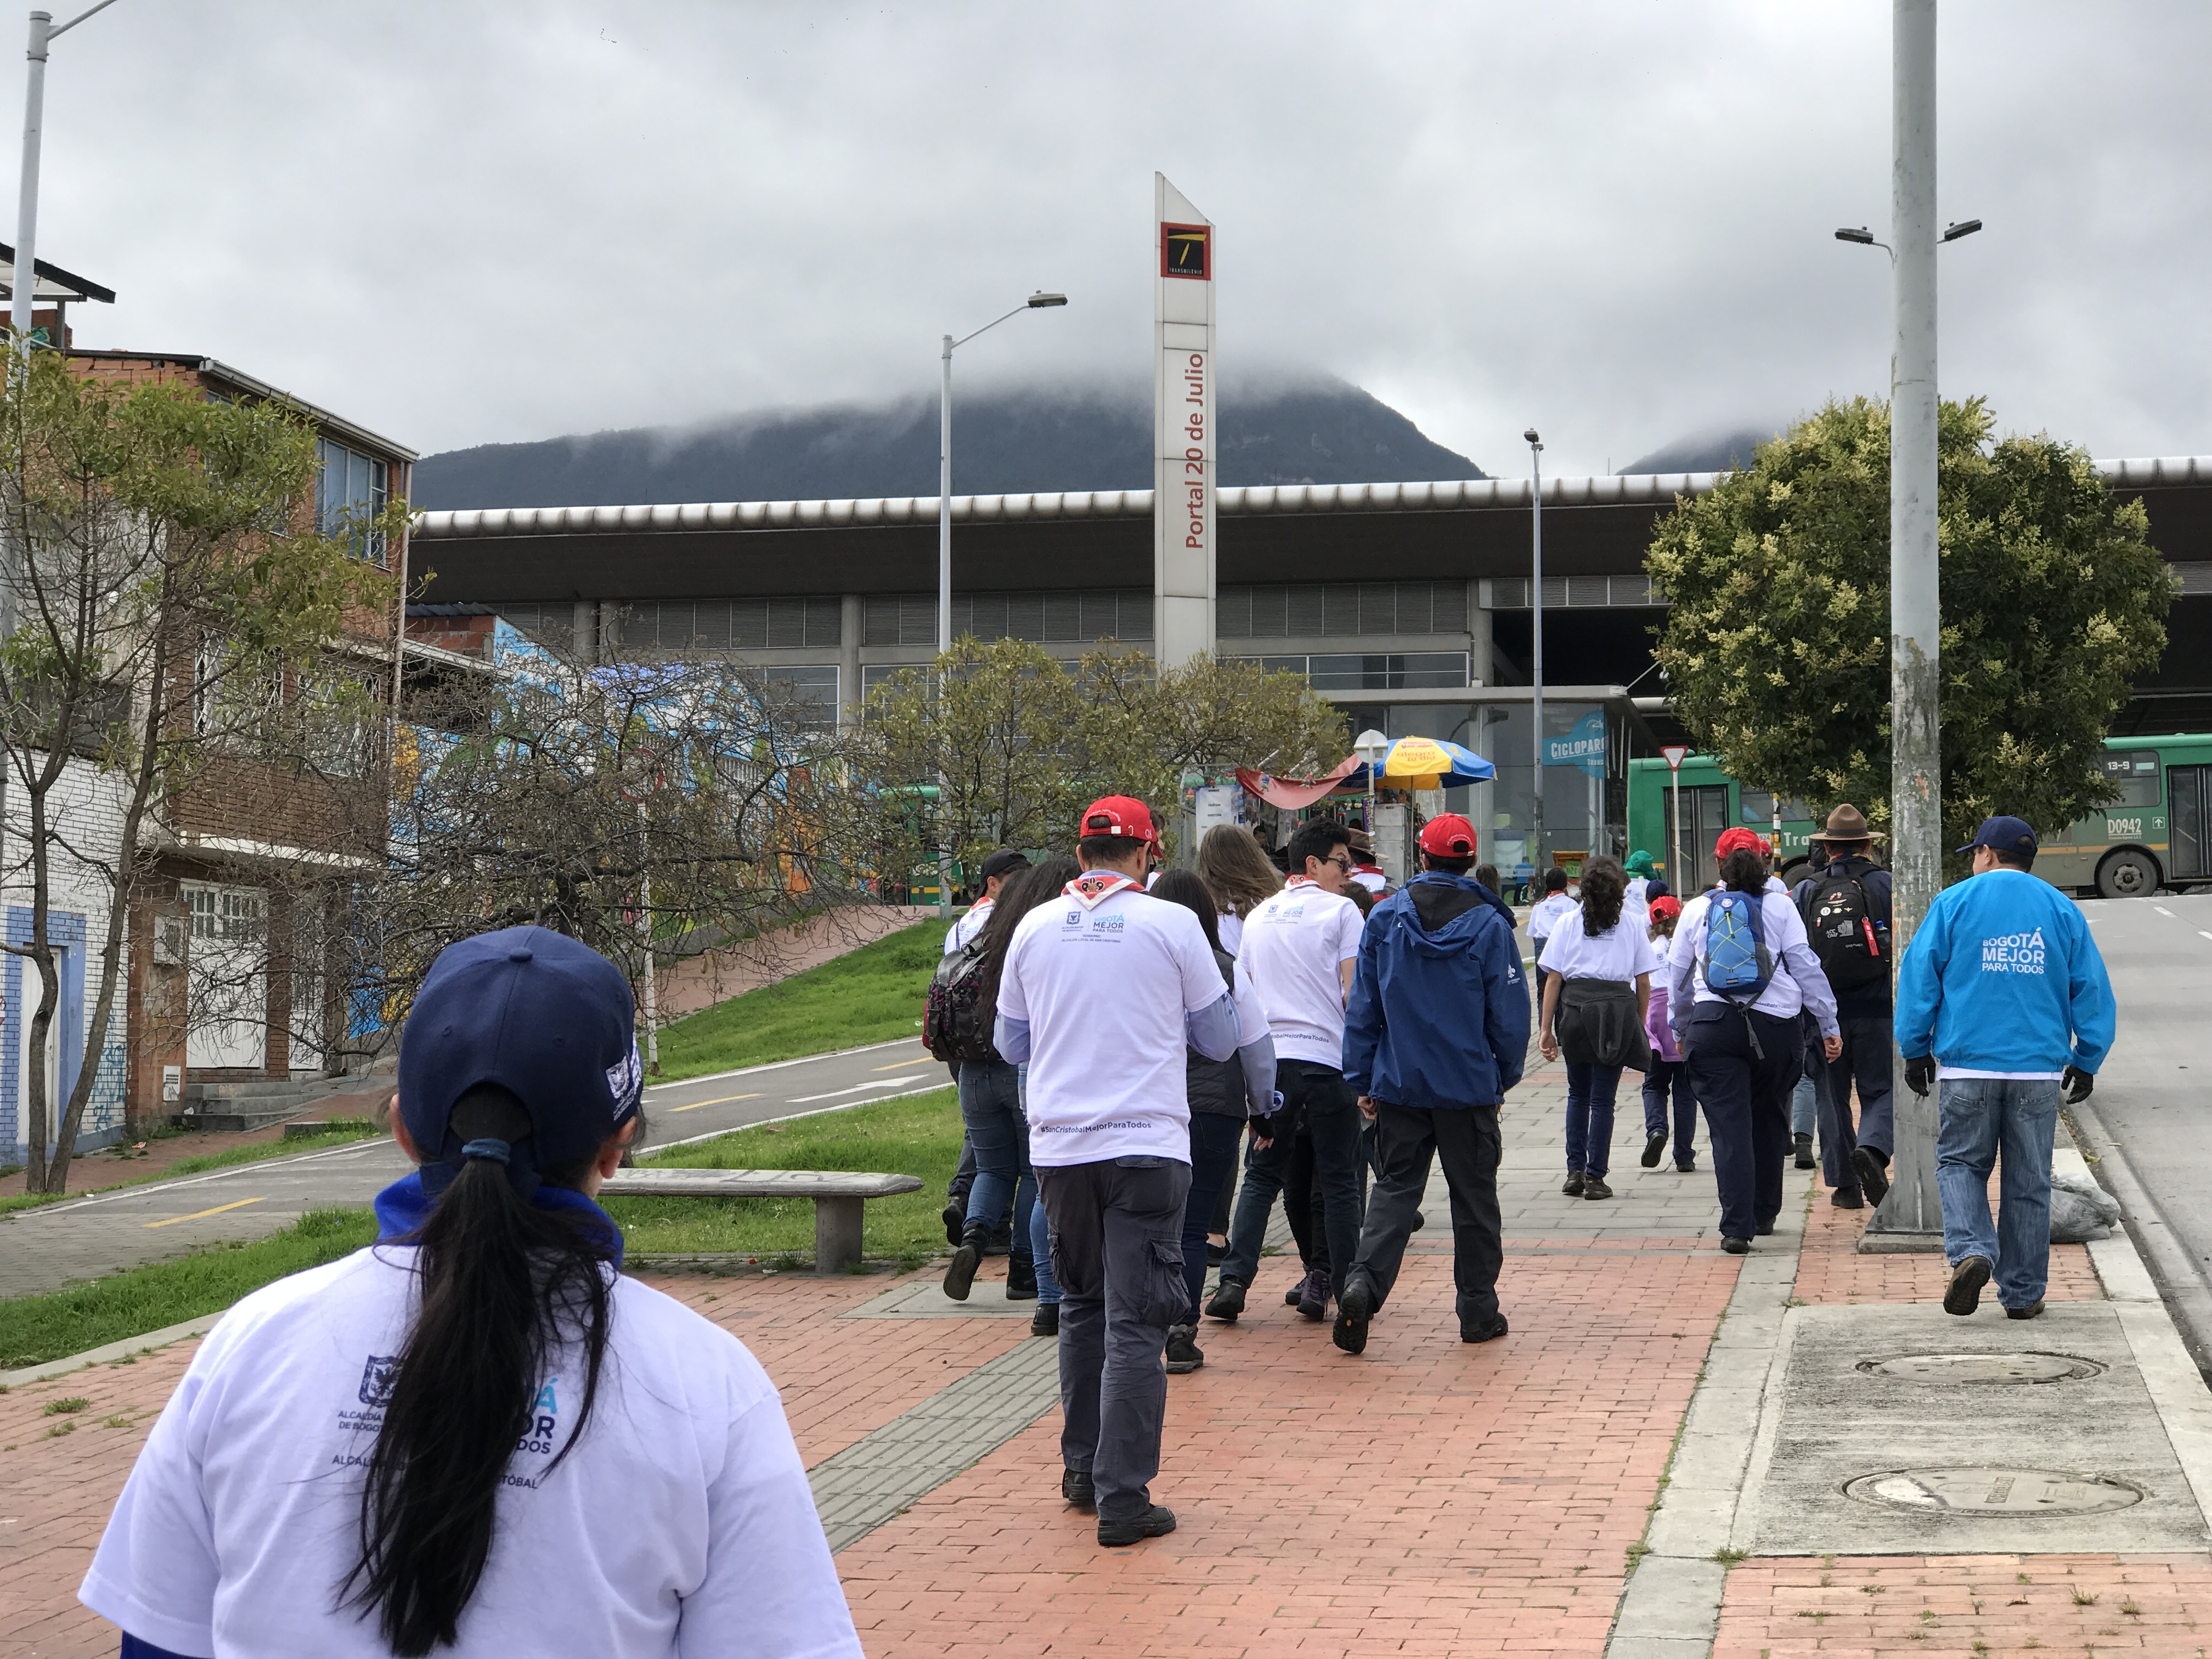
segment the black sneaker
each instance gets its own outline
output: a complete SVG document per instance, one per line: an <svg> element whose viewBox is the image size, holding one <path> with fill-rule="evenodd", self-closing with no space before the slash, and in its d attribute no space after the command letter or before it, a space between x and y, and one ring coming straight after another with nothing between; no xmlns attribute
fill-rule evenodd
<svg viewBox="0 0 2212 1659"><path fill-rule="evenodd" d="M1872 1149L1862 1146L1854 1149L1851 1158L1852 1165L1859 1178L1859 1185L1868 1201L1877 1206L1884 1200L1891 1185L1887 1176L1886 1162Z"/></svg>
<svg viewBox="0 0 2212 1659"><path fill-rule="evenodd" d="M1223 1279L1218 1285L1215 1293L1203 1310L1207 1316L1233 1323L1243 1310L1246 1287L1239 1281Z"/></svg>
<svg viewBox="0 0 2212 1659"><path fill-rule="evenodd" d="M1371 1285L1364 1277L1352 1278L1338 1303L1338 1315L1331 1334L1334 1345L1347 1353L1356 1355L1364 1351L1376 1300Z"/></svg>
<svg viewBox="0 0 2212 1659"><path fill-rule="evenodd" d="M948 1243L957 1248L962 1243L965 1218L965 1206L958 1201L947 1201L941 1213L941 1218L946 1233Z"/></svg>
<svg viewBox="0 0 2212 1659"><path fill-rule="evenodd" d="M2013 1320L2029 1320L2040 1316L2045 1311L2045 1304L2044 1298L2039 1298L2033 1303L2020 1308L2007 1308L2005 1311L2008 1318Z"/></svg>
<svg viewBox="0 0 2212 1659"><path fill-rule="evenodd" d="M1747 1239L1723 1236L1722 1242L1722 1247L1724 1252L1735 1255L1741 1255L1749 1254L1751 1245Z"/></svg>
<svg viewBox="0 0 2212 1659"><path fill-rule="evenodd" d="M1409 1232L1420 1231L1425 1225L1425 1218L1423 1212L1416 1211L1409 1228Z"/></svg>
<svg viewBox="0 0 2212 1659"><path fill-rule="evenodd" d="M1101 1546L1114 1547L1130 1545L1145 1539L1164 1535L1176 1530L1176 1522L1173 1512L1164 1506L1154 1504L1139 1515L1121 1521L1099 1520L1097 1536Z"/></svg>
<svg viewBox="0 0 2212 1659"><path fill-rule="evenodd" d="M1813 1137L1808 1133L1796 1133L1794 1138L1796 1167L1800 1170L1810 1170L1815 1167L1816 1161L1813 1149Z"/></svg>
<svg viewBox="0 0 2212 1659"><path fill-rule="evenodd" d="M1063 1471L1062 1492L1064 1499L1069 1505L1088 1511L1095 1510L1096 1498L1093 1476L1089 1473L1069 1468Z"/></svg>
<svg viewBox="0 0 2212 1659"><path fill-rule="evenodd" d="M1165 1370L1171 1375L1188 1374L1204 1364L1203 1352L1194 1343L1195 1327L1192 1325L1176 1325L1170 1328L1164 1348Z"/></svg>
<svg viewBox="0 0 2212 1659"><path fill-rule="evenodd" d="M1584 1200L1595 1200L1610 1199L1613 1194L1613 1190L1601 1176L1586 1174L1583 1180L1581 1195Z"/></svg>
<svg viewBox="0 0 2212 1659"><path fill-rule="evenodd" d="M1772 1235L1775 1230L1775 1222L1771 1219L1758 1222L1755 1225L1756 1236L1765 1237Z"/></svg>
<svg viewBox="0 0 2212 1659"><path fill-rule="evenodd" d="M1832 1207L1845 1209L1856 1209L1864 1207L1864 1200L1858 1190L1838 1188L1832 1192L1830 1200Z"/></svg>
<svg viewBox="0 0 2212 1659"><path fill-rule="evenodd" d="M1462 1322L1460 1329L1461 1341L1467 1343L1483 1343L1507 1334L1509 1328L1506 1317L1501 1313L1490 1322Z"/></svg>
<svg viewBox="0 0 2212 1659"><path fill-rule="evenodd" d="M1033 1257L1028 1255L1016 1255L1010 1257L1006 1292L1006 1300L1036 1299L1039 1292Z"/></svg>
<svg viewBox="0 0 2212 1659"><path fill-rule="evenodd" d="M988 1230L981 1224L976 1224L964 1232L963 1242L951 1258L945 1273L943 1283L944 1294L949 1298L963 1301L967 1299L982 1259L988 1236Z"/></svg>
<svg viewBox="0 0 2212 1659"><path fill-rule="evenodd" d="M1032 1336L1056 1337L1059 1333L1059 1304L1040 1304L1032 1316L1030 1330Z"/></svg>
<svg viewBox="0 0 2212 1659"><path fill-rule="evenodd" d="M1580 1170L1570 1170L1567 1175L1560 1190L1565 1196L1578 1197L1583 1194L1585 1177Z"/></svg>
<svg viewBox="0 0 2212 1659"><path fill-rule="evenodd" d="M1319 1322L1326 1317L1331 1294L1330 1274L1317 1268L1310 1273L1301 1286L1297 1306L1301 1315L1310 1321Z"/></svg>
<svg viewBox="0 0 2212 1659"><path fill-rule="evenodd" d="M1668 1131L1657 1130L1648 1133L1646 1144L1641 1158L1641 1166L1646 1169L1656 1168L1668 1141Z"/></svg>
<svg viewBox="0 0 2212 1659"><path fill-rule="evenodd" d="M1674 1167L1676 1173L1695 1173L1697 1167L1693 1158L1686 1162L1677 1162Z"/></svg>
<svg viewBox="0 0 2212 1659"><path fill-rule="evenodd" d="M1964 1259L1954 1267L1942 1304L1946 1312L1961 1317L1972 1315L1978 1309L1980 1292L1991 1276L1992 1265L1987 1258L1973 1255Z"/></svg>

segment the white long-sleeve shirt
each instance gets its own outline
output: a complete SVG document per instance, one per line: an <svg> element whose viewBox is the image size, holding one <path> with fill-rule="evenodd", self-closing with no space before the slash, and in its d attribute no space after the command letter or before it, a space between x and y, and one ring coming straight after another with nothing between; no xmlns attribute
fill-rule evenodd
<svg viewBox="0 0 2212 1659"><path fill-rule="evenodd" d="M1760 936L1774 962L1772 978L1751 1006L1755 1011L1785 1018L1795 1018L1803 1008L1811 1008L1824 1036L1839 1036L1835 997L1812 950L1801 915L1786 893L1761 893ZM1706 987L1698 966L1705 942L1711 895L1705 893L1687 902L1679 920L1668 959L1669 1020L1679 1036L1694 1004L1731 1001Z"/></svg>

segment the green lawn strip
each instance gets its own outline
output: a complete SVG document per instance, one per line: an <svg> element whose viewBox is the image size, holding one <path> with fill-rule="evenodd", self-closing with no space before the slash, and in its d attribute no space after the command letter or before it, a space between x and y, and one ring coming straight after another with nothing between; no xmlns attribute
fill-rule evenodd
<svg viewBox="0 0 2212 1659"><path fill-rule="evenodd" d="M225 1310L247 1293L286 1275L333 1261L374 1241L374 1217L366 1209L326 1209L310 1212L291 1226L267 1238L210 1247L179 1259L130 1269L59 1291L0 1301L0 1370L39 1364Z"/></svg>
<svg viewBox="0 0 2212 1659"><path fill-rule="evenodd" d="M863 1249L869 1256L915 1261L946 1249L941 1212L945 1186L958 1162L963 1128L955 1090L947 1090L827 1112L782 1124L755 1127L647 1158L646 1168L800 1169L912 1174L923 1180L921 1191L866 1202ZM789 1254L811 1255L814 1246L815 1205L811 1199L608 1199L604 1206L623 1225L629 1255L731 1253L769 1259Z"/></svg>
<svg viewBox="0 0 2212 1659"><path fill-rule="evenodd" d="M783 981L743 994L669 1024L659 1034L659 1080L669 1081L911 1036L919 1039L924 994L940 956L947 923L932 917Z"/></svg>
<svg viewBox="0 0 2212 1659"><path fill-rule="evenodd" d="M82 1198L94 1193L112 1191L259 1161L269 1158L337 1147L381 1133L367 1120L340 1120L342 1127L325 1134L243 1144L179 1160L161 1170L130 1177L120 1182L55 1194L18 1193L0 1194L0 1214ZM72 1160L72 1174L88 1167L83 1159Z"/></svg>

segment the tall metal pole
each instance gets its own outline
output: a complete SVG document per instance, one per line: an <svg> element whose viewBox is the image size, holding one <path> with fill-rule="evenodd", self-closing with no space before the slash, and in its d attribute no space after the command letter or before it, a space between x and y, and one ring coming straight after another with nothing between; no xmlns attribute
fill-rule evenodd
<svg viewBox="0 0 2212 1659"><path fill-rule="evenodd" d="M10 326L18 337L27 336L32 329L35 294L35 252L45 73L52 18L48 11L30 12L18 216Z"/></svg>
<svg viewBox="0 0 2212 1659"><path fill-rule="evenodd" d="M1533 428L1524 434L1532 452L1532 510L1533 702L1532 710L1533 763L1532 811L1529 860L1535 890L1540 894L1544 877L1541 866L1545 837L1544 811L1545 767L1540 454L1543 447Z"/></svg>
<svg viewBox="0 0 2212 1659"><path fill-rule="evenodd" d="M954 338L948 334L943 337L941 367L940 467L937 640L939 661L938 695L944 696L943 662L951 646L951 375ZM939 834L938 854L939 899L938 913L941 919L951 915L951 850L949 839L948 783L946 775L939 771L937 811Z"/></svg>
<svg viewBox="0 0 2212 1659"><path fill-rule="evenodd" d="M1902 954L1942 884L1942 820L1940 786L1937 400L1936 13L1935 0L1894 0L1893 211L1894 339L1891 409L1891 546L1893 727L1892 782L1893 959ZM1901 1060L1895 1073L1895 1132L1891 1191L1871 1219L1869 1234L1919 1237L1912 1242L1926 1249L1940 1243L1941 1209L1935 1182L1936 1101L1904 1089Z"/></svg>

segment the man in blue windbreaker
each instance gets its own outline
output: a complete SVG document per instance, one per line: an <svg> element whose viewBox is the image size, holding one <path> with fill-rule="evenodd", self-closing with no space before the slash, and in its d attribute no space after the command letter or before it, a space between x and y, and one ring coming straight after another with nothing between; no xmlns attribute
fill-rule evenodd
<svg viewBox="0 0 2212 1659"><path fill-rule="evenodd" d="M1449 1193L1454 1230L1456 1303L1462 1341L1481 1342L1506 1334L1495 1290L1503 1253L1496 1174L1502 1152L1498 1108L1522 1075L1529 1033L1529 1002L1513 931L1486 890L1467 874L1476 854L1475 831L1464 817L1449 813L1429 820L1420 834L1423 872L1373 908L1364 927L1346 1011L1343 1076L1358 1092L1359 1110L1376 1126L1377 1170L1355 1258L1340 1295L1332 1340L1348 1353L1363 1352L1370 1322L1394 1285L1433 1160L1440 1156Z"/></svg>
<svg viewBox="0 0 2212 1659"><path fill-rule="evenodd" d="M2015 817L1987 818L1971 843L1974 877L1938 894L1899 963L1895 1030L1909 1087L1925 1097L1932 1077L1940 1089L1936 1174L1951 1278L1942 1304L1951 1315L1971 1316L1992 1276L2008 1318L2032 1319L2043 1312L2048 1267L2051 1158L2062 1086L2069 1104L2087 1097L2116 1031L2116 1005L2101 957L2077 904L2030 872L2038 846L2031 826ZM2000 1214L1993 1226L1986 1188L2002 1148Z"/></svg>

